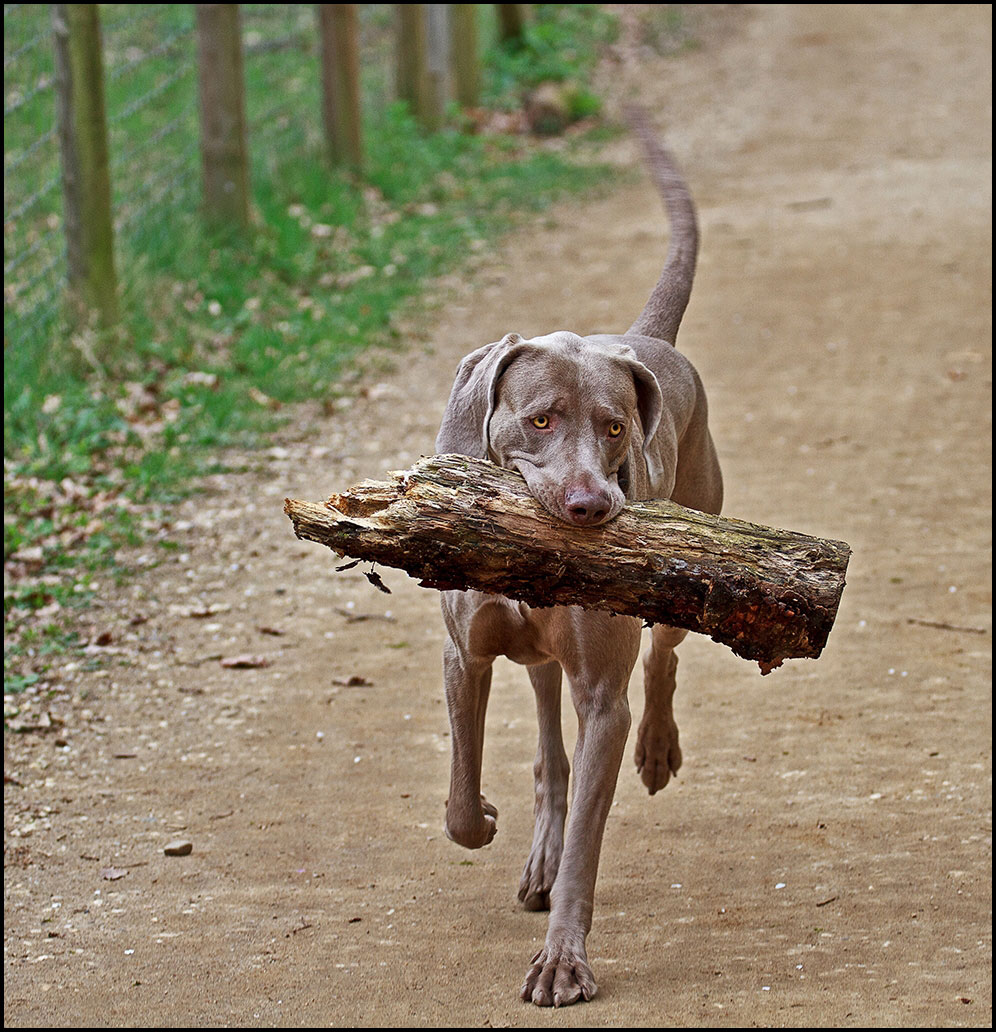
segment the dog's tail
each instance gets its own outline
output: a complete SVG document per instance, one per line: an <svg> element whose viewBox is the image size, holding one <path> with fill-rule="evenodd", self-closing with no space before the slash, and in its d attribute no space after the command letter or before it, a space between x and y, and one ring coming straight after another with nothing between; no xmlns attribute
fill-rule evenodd
<svg viewBox="0 0 996 1032"><path fill-rule="evenodd" d="M660 339L674 344L680 324L690 296L696 263L698 246L698 228L695 207L686 183L673 158L656 137L642 108L632 107L626 109L627 119L644 146L652 177L662 197L669 218L671 237L662 274L643 310L628 332Z"/></svg>

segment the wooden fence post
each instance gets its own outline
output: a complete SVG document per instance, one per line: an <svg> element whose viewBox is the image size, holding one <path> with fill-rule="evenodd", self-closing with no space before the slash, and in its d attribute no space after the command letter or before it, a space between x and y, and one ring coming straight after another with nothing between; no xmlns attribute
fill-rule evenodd
<svg viewBox="0 0 996 1032"><path fill-rule="evenodd" d="M362 162L362 140L360 110L358 40L356 4L318 4L317 8L321 51L322 101L323 118L328 154L333 165L359 168Z"/></svg>
<svg viewBox="0 0 996 1032"><path fill-rule="evenodd" d="M499 19L499 37L502 42L514 42L520 45L524 35L526 18L525 5L519 4L497 4Z"/></svg>
<svg viewBox="0 0 996 1032"><path fill-rule="evenodd" d="M478 4L452 4L450 8L451 42L451 63L454 75L456 98L461 107L468 108L477 106L480 90L480 66L478 50L477 11Z"/></svg>
<svg viewBox="0 0 996 1032"><path fill-rule="evenodd" d="M249 175L244 80L239 4L196 4L204 211L210 220L245 227L249 221Z"/></svg>
<svg viewBox="0 0 996 1032"><path fill-rule="evenodd" d="M427 128L434 131L442 126L449 94L449 66L450 56L449 33L449 5L441 4L427 4L426 9L428 94L428 107L424 122Z"/></svg>
<svg viewBox="0 0 996 1032"><path fill-rule="evenodd" d="M421 124L426 125L430 120L431 111L428 66L428 37L425 4L399 4L397 8L398 29L397 74L397 94L399 99L407 101L412 112Z"/></svg>
<svg viewBox="0 0 996 1032"><path fill-rule="evenodd" d="M53 6L57 115L60 141L65 209L64 218L70 291L82 305L96 310L102 325L112 325L118 318L117 283L114 262L114 249L101 39L97 4L57 4Z"/></svg>

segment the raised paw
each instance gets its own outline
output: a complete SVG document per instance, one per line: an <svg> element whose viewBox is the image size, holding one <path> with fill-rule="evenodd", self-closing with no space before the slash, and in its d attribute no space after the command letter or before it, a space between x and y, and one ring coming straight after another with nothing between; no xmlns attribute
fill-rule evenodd
<svg viewBox="0 0 996 1032"><path fill-rule="evenodd" d="M520 993L522 999L540 1006L564 1006L583 1000L591 1000L597 992L597 986L583 950L576 950L566 947L548 946L535 955Z"/></svg>
<svg viewBox="0 0 996 1032"><path fill-rule="evenodd" d="M678 728L671 716L654 718L646 715L642 721L638 732L635 753L635 763L642 780L651 795L662 789L679 769L682 762Z"/></svg>
<svg viewBox="0 0 996 1032"><path fill-rule="evenodd" d="M490 804L482 794L476 807L462 808L447 799L444 832L451 841L470 849L480 848L489 844L496 837L498 809Z"/></svg>

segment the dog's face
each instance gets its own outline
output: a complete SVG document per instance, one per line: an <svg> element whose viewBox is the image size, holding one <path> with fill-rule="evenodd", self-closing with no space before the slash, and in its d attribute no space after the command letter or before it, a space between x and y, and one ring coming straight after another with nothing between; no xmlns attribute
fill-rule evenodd
<svg viewBox="0 0 996 1032"><path fill-rule="evenodd" d="M519 470L537 500L555 517L577 526L594 526L611 520L622 508L629 488L634 456L645 465L640 475L646 476L647 448L659 424L662 404L660 390L652 373L624 346L592 343L572 334L562 332L528 341L512 334L464 359L437 441L437 449L487 457L503 467Z"/></svg>

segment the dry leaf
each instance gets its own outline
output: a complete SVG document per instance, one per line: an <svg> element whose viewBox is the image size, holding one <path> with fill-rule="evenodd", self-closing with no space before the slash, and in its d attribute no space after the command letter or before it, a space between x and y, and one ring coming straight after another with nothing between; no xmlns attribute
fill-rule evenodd
<svg viewBox="0 0 996 1032"><path fill-rule="evenodd" d="M221 659L221 666L227 668L260 668L270 666L269 660L265 656L248 654L240 655Z"/></svg>

